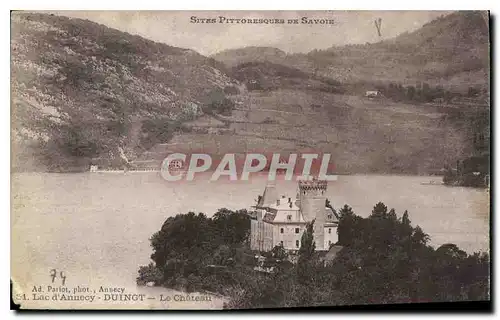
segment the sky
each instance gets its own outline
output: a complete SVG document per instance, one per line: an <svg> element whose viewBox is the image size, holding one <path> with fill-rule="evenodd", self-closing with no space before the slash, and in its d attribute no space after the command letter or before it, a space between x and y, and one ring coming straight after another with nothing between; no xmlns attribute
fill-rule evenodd
<svg viewBox="0 0 500 320"><path fill-rule="evenodd" d="M252 46L266 46L278 48L288 53L308 52L314 49L324 49L338 45L374 42L394 37L404 32L416 30L425 23L449 12L441 11L59 11L54 14L86 19L123 31L173 46L192 49L204 55L210 55L223 50ZM193 17L219 20L219 16L238 19L284 19L286 24L192 23ZM300 24L302 17L306 17L311 20L318 19L333 20L333 24ZM380 37L374 21L381 18ZM299 24L287 24L287 19L299 19Z"/></svg>

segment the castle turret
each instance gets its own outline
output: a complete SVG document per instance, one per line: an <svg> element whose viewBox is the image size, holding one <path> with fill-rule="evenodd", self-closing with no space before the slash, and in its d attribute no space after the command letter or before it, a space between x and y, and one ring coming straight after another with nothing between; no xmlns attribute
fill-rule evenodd
<svg viewBox="0 0 500 320"><path fill-rule="evenodd" d="M326 194L327 186L327 181L323 180L313 180L307 181L299 181L299 206L304 220L308 222L315 220L314 227L314 238L316 245L316 250L325 250L328 248L324 248L324 235L325 213Z"/></svg>

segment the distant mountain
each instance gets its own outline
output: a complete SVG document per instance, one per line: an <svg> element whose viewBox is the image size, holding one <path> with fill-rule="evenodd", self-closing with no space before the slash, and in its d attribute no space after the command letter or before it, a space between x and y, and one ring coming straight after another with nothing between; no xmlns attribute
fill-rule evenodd
<svg viewBox="0 0 500 320"><path fill-rule="evenodd" d="M305 72L320 75L346 83L367 82L391 82L414 83L418 81L428 81L434 84L455 87L463 90L475 85L488 87L489 71L489 33L487 12L472 12L460 11L431 21L414 32L402 34L394 38L371 44L350 45L334 47L324 50L314 50L306 54L286 54L279 49L251 47L224 51L211 57L231 67L242 63L266 61L300 69Z"/></svg>
<svg viewBox="0 0 500 320"><path fill-rule="evenodd" d="M271 47L248 46L243 48L231 49L225 50L212 55L210 57L224 64L228 67L232 67L251 62L268 62L274 64L279 64L288 66L288 67L301 69L305 72L311 72L313 67L313 60L305 54L288 54L279 49Z"/></svg>
<svg viewBox="0 0 500 320"><path fill-rule="evenodd" d="M481 12L457 12L429 22L414 32L402 34L395 38L371 44L335 47L322 51L310 52L309 56L325 71L323 75L350 82L365 80L409 82L434 80L439 82L454 81L456 85L461 85L460 81L465 76L473 76L466 85L483 84L488 80L489 58L489 34L487 18Z"/></svg>
<svg viewBox="0 0 500 320"><path fill-rule="evenodd" d="M166 122L184 118L192 118L201 112L205 97L213 90L237 83L227 76L223 65L192 50L173 47L109 28L89 21L45 14L13 12L11 16L11 30L12 144L14 158L12 167L22 170L68 170L86 165L91 158L121 159L134 156L144 135L142 124L149 119L162 119Z"/></svg>
<svg viewBox="0 0 500 320"><path fill-rule="evenodd" d="M243 48L225 50L210 56L216 60L221 61L229 67L233 67L239 64L250 62L264 62L279 63L286 59L287 54L283 51L277 48L269 47L248 46Z"/></svg>

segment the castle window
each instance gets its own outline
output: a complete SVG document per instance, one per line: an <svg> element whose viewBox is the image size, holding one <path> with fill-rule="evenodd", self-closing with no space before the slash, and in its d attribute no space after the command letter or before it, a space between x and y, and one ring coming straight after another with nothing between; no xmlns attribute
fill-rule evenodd
<svg viewBox="0 0 500 320"><path fill-rule="evenodd" d="M280 245L283 246L284 245L283 241L280 241Z"/></svg>
<svg viewBox="0 0 500 320"><path fill-rule="evenodd" d="M328 215L328 219L332 219L332 215Z"/></svg>
<svg viewBox="0 0 500 320"><path fill-rule="evenodd" d="M281 232L283 235L284 231L284 228L281 228L280 230L280 234Z"/></svg>
<svg viewBox="0 0 500 320"><path fill-rule="evenodd" d="M292 215L287 215L287 220L290 221L292 220Z"/></svg>
<svg viewBox="0 0 500 320"><path fill-rule="evenodd" d="M300 230L299 228L295 228L295 233L298 234Z"/></svg>
<svg viewBox="0 0 500 320"><path fill-rule="evenodd" d="M331 234L331 228L329 228L328 231L329 234Z"/></svg>
<svg viewBox="0 0 500 320"><path fill-rule="evenodd" d="M299 245L299 240L296 240L296 246L298 249Z"/></svg>
<svg viewBox="0 0 500 320"><path fill-rule="evenodd" d="M329 247L331 245L331 241L329 239L328 243Z"/></svg>

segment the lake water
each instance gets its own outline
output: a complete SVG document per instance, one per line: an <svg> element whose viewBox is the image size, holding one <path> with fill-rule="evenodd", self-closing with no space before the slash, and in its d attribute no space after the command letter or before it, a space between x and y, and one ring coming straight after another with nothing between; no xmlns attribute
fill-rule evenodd
<svg viewBox="0 0 500 320"><path fill-rule="evenodd" d="M161 288L138 287L135 283L138 267L149 263L151 251L149 237L160 228L167 217L188 211L203 212L210 216L219 208L241 209L250 207L266 185L265 176L258 176L250 181L209 181L207 175L191 182L166 182L156 173L126 173L36 174L31 173L12 175L11 252L11 272L16 292L26 292L30 299L25 305L32 307L72 308L75 302L32 301L31 297L33 286L58 285L59 278L52 284L51 269L65 271L67 287L85 286L97 290L102 286L124 287L126 293L143 293L157 298L140 302L114 302L118 308L222 308L222 300L215 297L209 302L159 301L160 294L173 298L179 292ZM431 180L440 181L440 177L355 175L338 177L338 181L329 182L327 195L336 209L348 203L356 214L367 217L377 202L382 201L390 208L395 208L399 217L407 209L413 224L418 225L431 236L431 244L435 246L451 242L468 252L489 251L489 195L481 189L422 184ZM277 181L278 193L294 196L296 191L296 181ZM92 303L78 303L80 307L99 308L110 304L97 300Z"/></svg>

